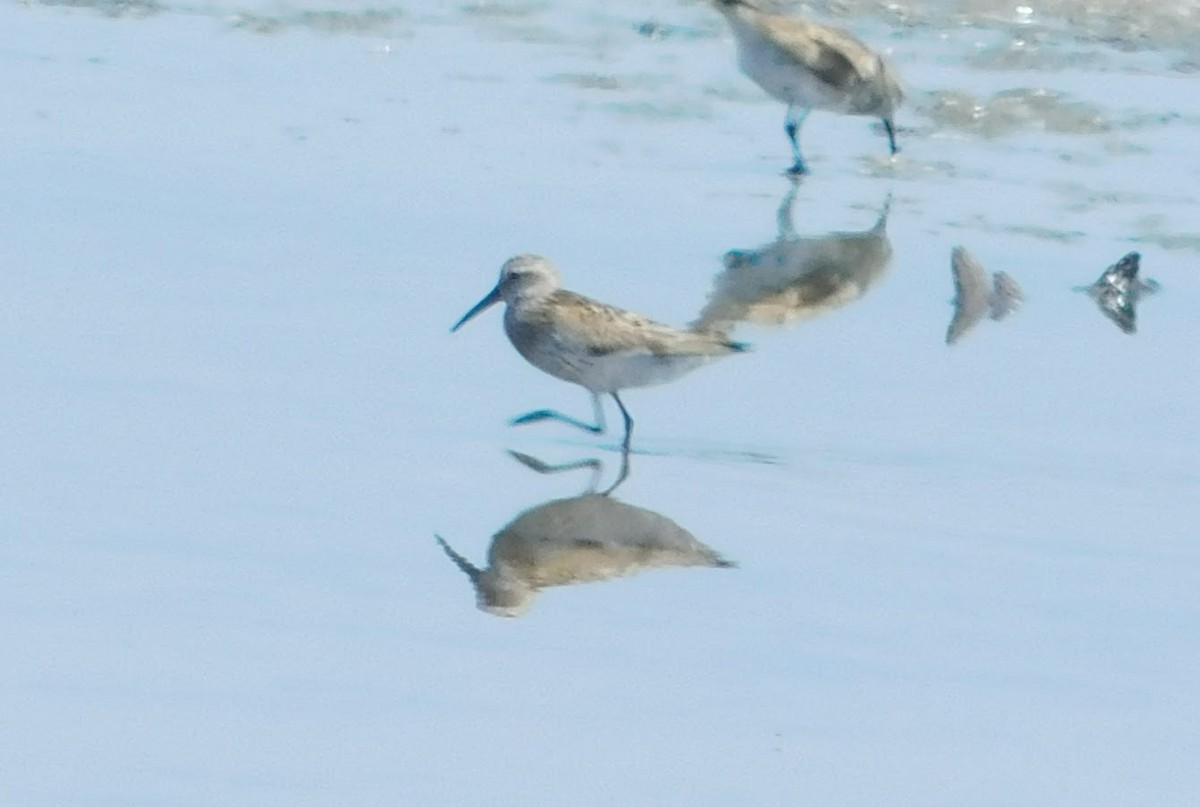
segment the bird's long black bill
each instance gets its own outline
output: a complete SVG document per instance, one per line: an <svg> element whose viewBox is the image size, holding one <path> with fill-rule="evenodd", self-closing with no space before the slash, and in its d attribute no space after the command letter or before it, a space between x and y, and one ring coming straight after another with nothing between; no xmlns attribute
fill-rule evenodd
<svg viewBox="0 0 1200 807"><path fill-rule="evenodd" d="M501 295L499 286L497 286L457 321L450 330L454 332L478 314L501 300Z"/></svg>

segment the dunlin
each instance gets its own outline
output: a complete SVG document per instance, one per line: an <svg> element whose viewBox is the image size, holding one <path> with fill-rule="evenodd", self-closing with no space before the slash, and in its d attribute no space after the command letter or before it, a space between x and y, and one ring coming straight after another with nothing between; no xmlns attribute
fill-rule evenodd
<svg viewBox="0 0 1200 807"><path fill-rule="evenodd" d="M510 258L501 268L498 284L451 328L452 332L495 303L505 301L504 328L512 344L526 360L549 375L585 387L592 395L596 424L588 424L552 410L536 410L512 420L514 426L552 418L599 434L606 430L600 395L609 393L616 402L625 421L624 447L628 449L634 422L617 393L624 389L668 382L715 358L747 350L747 345L730 341L720 334L678 329L651 320L643 316L562 289L558 270L544 257L526 254Z"/></svg>
<svg viewBox="0 0 1200 807"><path fill-rule="evenodd" d="M743 72L770 95L788 105L785 127L795 160L788 173L803 174L808 172L797 140L802 123L811 109L821 109L846 114L879 117L887 133L891 155L897 152L893 115L904 96L894 71L882 57L844 30L765 11L745 0L712 0L728 21L738 44L739 64Z"/></svg>
<svg viewBox="0 0 1200 807"><path fill-rule="evenodd" d="M951 267L956 293L953 303L955 312L947 331L945 340L947 345L952 345L961 339L987 314L995 321L1001 320L1018 307L1025 297L1017 282L1004 272L994 273L990 286L984 268L963 246L957 246L952 250Z"/></svg>
<svg viewBox="0 0 1200 807"><path fill-rule="evenodd" d="M1136 333L1136 307L1142 296L1157 292L1161 286L1153 279L1144 280L1139 279L1140 253L1130 252L1115 264L1107 268L1098 280L1090 286L1075 287L1076 291L1086 292L1094 299L1102 312L1127 334Z"/></svg>

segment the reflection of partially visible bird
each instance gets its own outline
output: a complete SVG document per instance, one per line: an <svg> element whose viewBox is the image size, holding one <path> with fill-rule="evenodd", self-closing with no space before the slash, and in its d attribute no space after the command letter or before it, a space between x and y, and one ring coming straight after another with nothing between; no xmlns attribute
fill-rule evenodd
<svg viewBox="0 0 1200 807"><path fill-rule="evenodd" d="M479 313L502 299L507 304L503 325L512 344L527 361L550 375L582 386L591 391L597 424L587 424L552 410L537 410L514 419L514 424L554 419L600 434L606 429L599 395L605 393L613 396L625 421L625 448L629 445L633 421L618 395L619 390L669 382L713 359L749 349L745 344L730 341L718 334L677 329L636 314L562 289L558 272L551 262L537 255L517 255L503 265L497 285L452 327L453 332Z"/></svg>
<svg viewBox="0 0 1200 807"><path fill-rule="evenodd" d="M1023 293L1015 280L1003 272L995 273L990 285L984 269L964 247L956 246L951 254L951 268L956 290L954 301L954 315L946 333L946 344L951 345L958 341L988 313L991 319L999 321L1015 310L1024 299Z"/></svg>
<svg viewBox="0 0 1200 807"><path fill-rule="evenodd" d="M846 31L787 16L765 12L746 0L714 0L716 7L726 18L737 41L740 69L770 95L788 105L784 128L792 146L794 162L788 173L801 174L808 172L798 142L799 129L811 109L822 109L844 114L880 117L888 137L890 154L897 153L893 115L903 99L903 92L891 67L876 53Z"/></svg>
<svg viewBox="0 0 1200 807"><path fill-rule="evenodd" d="M1136 333L1136 306L1142 295L1153 294L1159 290L1160 284L1151 278L1143 281L1138 278L1141 255L1137 252L1130 252L1115 264L1107 268L1098 280L1090 286L1077 287L1073 290L1087 292L1096 302L1102 312L1127 334Z"/></svg>
<svg viewBox="0 0 1200 807"><path fill-rule="evenodd" d="M479 570L438 536L437 540L449 558L472 580L480 609L498 616L516 617L526 612L541 589L554 586L604 581L652 568L700 566L727 568L736 566L668 518L648 510L629 505L603 494L587 494L577 497L552 501L521 513L494 537L488 552L488 568Z"/></svg>
<svg viewBox="0 0 1200 807"><path fill-rule="evenodd" d="M798 236L793 226L792 212L796 191L795 184L781 202L777 215L779 236L775 241L753 250L731 250L724 255L725 270L716 277L708 301L693 324L694 328L725 332L738 322L752 322L763 325L784 325L841 307L858 299L882 276L892 258L892 248L886 233L890 196L884 203L878 218L872 228L859 232L835 232L817 236Z"/></svg>

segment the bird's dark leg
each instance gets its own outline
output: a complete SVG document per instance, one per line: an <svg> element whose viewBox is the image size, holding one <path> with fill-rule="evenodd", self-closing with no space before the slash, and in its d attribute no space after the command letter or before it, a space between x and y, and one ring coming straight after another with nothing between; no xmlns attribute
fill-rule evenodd
<svg viewBox="0 0 1200 807"><path fill-rule="evenodd" d="M619 473L615 480L607 489L603 491L603 495L607 496L617 489L627 478L630 472L630 450L627 443L622 450L621 464Z"/></svg>
<svg viewBox="0 0 1200 807"><path fill-rule="evenodd" d="M794 159L794 164L787 170L790 175L802 175L809 172L802 157L798 141L799 130L810 110L809 108L798 109L793 105L789 105L785 121L785 131L791 143Z"/></svg>
<svg viewBox="0 0 1200 807"><path fill-rule="evenodd" d="M616 402L620 410L624 420L625 431L622 446L622 450L627 453L629 452L631 443L631 438L633 426L633 420L616 392L610 393Z"/></svg>
<svg viewBox="0 0 1200 807"><path fill-rule="evenodd" d="M516 417L510 421L510 425L520 425L547 420L555 420L597 434L603 434L606 429L604 414L599 395L592 393L592 398L596 423L589 424L556 411L547 409L538 410Z"/></svg>
<svg viewBox="0 0 1200 807"><path fill-rule="evenodd" d="M898 147L895 138L895 129L893 121L889 118L883 118L882 121L889 143L890 154L894 156L898 151Z"/></svg>

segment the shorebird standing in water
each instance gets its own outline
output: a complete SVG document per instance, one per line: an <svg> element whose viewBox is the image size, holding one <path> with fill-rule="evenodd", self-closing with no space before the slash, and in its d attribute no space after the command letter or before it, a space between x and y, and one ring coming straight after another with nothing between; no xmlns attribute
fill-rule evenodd
<svg viewBox="0 0 1200 807"><path fill-rule="evenodd" d="M588 424L552 410L537 410L513 419L513 425L553 419L599 434L606 430L600 394L610 394L623 414L625 429L623 448L629 449L633 421L618 394L619 390L668 382L713 359L749 349L744 344L730 341L720 334L677 329L636 314L562 289L558 271L548 259L525 253L509 259L501 269L498 284L450 329L454 331L496 302L505 301L504 328L512 344L525 359L539 369L562 380L581 385L592 394L596 423Z"/></svg>
<svg viewBox="0 0 1200 807"><path fill-rule="evenodd" d="M788 105L785 131L791 143L795 162L788 172L795 175L808 173L798 142L799 131L805 118L812 109L822 109L844 114L880 117L887 135L891 155L897 154L893 116L904 97L895 73L884 59L846 31L762 10L746 0L713 0L717 8L727 19L737 41L740 69L770 95Z"/></svg>

